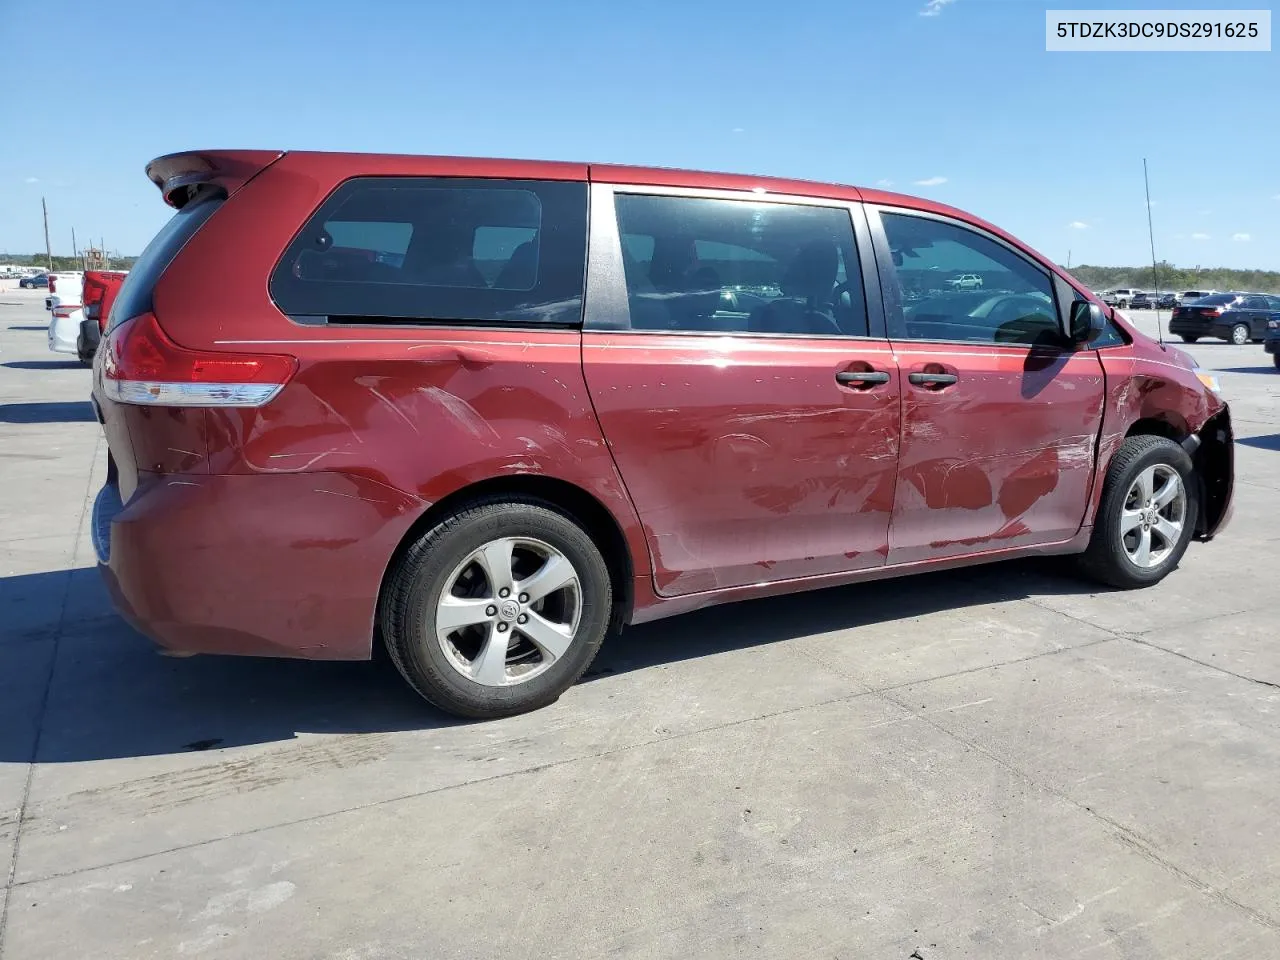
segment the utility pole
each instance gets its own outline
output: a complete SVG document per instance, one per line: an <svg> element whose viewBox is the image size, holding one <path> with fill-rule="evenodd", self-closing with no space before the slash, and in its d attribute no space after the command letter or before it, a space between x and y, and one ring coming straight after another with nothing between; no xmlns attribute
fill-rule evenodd
<svg viewBox="0 0 1280 960"><path fill-rule="evenodd" d="M48 270L52 273L53 269L48 223L47 208L45 199L42 195L42 206L44 226L44 231L46 243L46 253Z"/></svg>
<svg viewBox="0 0 1280 960"><path fill-rule="evenodd" d="M80 255L78 249L78 245L77 245L74 227L73 226L72 231L73 251L73 257L79 258ZM83 263L81 263L81 270L83 270Z"/></svg>
<svg viewBox="0 0 1280 960"><path fill-rule="evenodd" d="M1071 263L1071 257L1072 253L1069 248L1068 255L1066 264L1066 268L1069 272Z"/></svg>

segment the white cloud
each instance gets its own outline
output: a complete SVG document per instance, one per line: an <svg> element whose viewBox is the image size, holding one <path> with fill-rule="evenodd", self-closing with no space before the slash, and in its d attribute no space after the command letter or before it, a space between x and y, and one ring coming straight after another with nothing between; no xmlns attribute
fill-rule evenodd
<svg viewBox="0 0 1280 960"><path fill-rule="evenodd" d="M1279 193L1272 196L1272 200L1280 201L1280 193Z"/></svg>
<svg viewBox="0 0 1280 960"><path fill-rule="evenodd" d="M883 188L888 188L893 186L894 181L887 179L881 179L876 182L876 186Z"/></svg>
<svg viewBox="0 0 1280 960"><path fill-rule="evenodd" d="M935 186L943 184L947 182L948 178L941 176L934 176L921 180L915 181L915 185L925 187Z"/></svg>
<svg viewBox="0 0 1280 960"><path fill-rule="evenodd" d="M32 176L25 178L24 182L28 184L34 184L39 182L39 178Z"/></svg>
<svg viewBox="0 0 1280 960"><path fill-rule="evenodd" d="M1231 239L1236 242L1248 242L1252 239L1250 233L1238 232L1233 234Z"/></svg>
<svg viewBox="0 0 1280 960"><path fill-rule="evenodd" d="M744 132L744 127L736 127L731 130L735 134L740 134Z"/></svg>
<svg viewBox="0 0 1280 960"><path fill-rule="evenodd" d="M1089 225L1082 221L1077 220L1069 223L1068 227L1072 229L1081 230L1088 229Z"/></svg>
<svg viewBox="0 0 1280 960"><path fill-rule="evenodd" d="M1209 234L1199 232L1196 232L1191 234L1191 239L1200 241L1212 239Z"/></svg>
<svg viewBox="0 0 1280 960"><path fill-rule="evenodd" d="M1152 200L1146 202L1149 208L1153 208L1159 205L1159 201Z"/></svg>
<svg viewBox="0 0 1280 960"><path fill-rule="evenodd" d="M941 13L946 6L954 2L954 0L928 0L924 8L920 11L919 15L923 17L935 17L941 14Z"/></svg>

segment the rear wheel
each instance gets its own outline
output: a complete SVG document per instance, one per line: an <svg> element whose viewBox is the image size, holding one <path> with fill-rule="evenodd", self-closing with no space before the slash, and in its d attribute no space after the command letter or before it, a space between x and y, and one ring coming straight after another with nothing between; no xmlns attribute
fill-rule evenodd
<svg viewBox="0 0 1280 960"><path fill-rule="evenodd" d="M1249 343L1251 338L1251 334L1249 326L1244 323L1238 323L1233 326L1230 331L1230 342L1236 345L1244 345Z"/></svg>
<svg viewBox="0 0 1280 960"><path fill-rule="evenodd" d="M1129 589L1156 584L1177 566L1194 532L1198 507L1192 461L1183 448L1165 437L1137 436L1126 439L1108 469L1090 543L1079 564L1087 575L1113 587Z"/></svg>
<svg viewBox="0 0 1280 960"><path fill-rule="evenodd" d="M443 711L470 718L492 718L524 712L552 703L585 672L602 643L610 621L612 594L608 565L590 537L573 519L537 500L487 500L465 507L426 532L404 555L390 581L381 610L381 624L388 651L400 672L419 694Z"/></svg>
<svg viewBox="0 0 1280 960"><path fill-rule="evenodd" d="M1181 338L1185 343L1192 344L1196 343L1200 339L1198 336L1186 335L1182 335Z"/></svg>

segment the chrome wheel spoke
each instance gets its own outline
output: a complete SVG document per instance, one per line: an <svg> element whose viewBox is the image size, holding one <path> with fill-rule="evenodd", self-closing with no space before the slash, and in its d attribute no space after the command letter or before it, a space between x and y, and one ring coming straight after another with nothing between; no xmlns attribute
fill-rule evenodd
<svg viewBox="0 0 1280 960"><path fill-rule="evenodd" d="M506 666L510 634L498 631L491 625L486 628L486 639L471 665L470 677L480 683L492 686L504 685L507 681Z"/></svg>
<svg viewBox="0 0 1280 960"><path fill-rule="evenodd" d="M527 595L527 602L533 603L577 581L577 575L571 563L560 554L550 556L540 569L527 578L515 584L516 593L523 596Z"/></svg>
<svg viewBox="0 0 1280 960"><path fill-rule="evenodd" d="M1134 562L1139 566L1146 567L1151 565L1151 533L1149 529L1142 529L1138 536L1138 542L1135 549L1131 552L1131 556Z"/></svg>
<svg viewBox="0 0 1280 960"><path fill-rule="evenodd" d="M1121 533L1125 535L1141 525L1143 515L1141 510L1129 510L1127 509L1122 511L1120 525Z"/></svg>
<svg viewBox="0 0 1280 960"><path fill-rule="evenodd" d="M1157 507L1165 507L1176 498L1181 491L1182 484L1177 474L1171 473L1160 487L1153 495L1153 505Z"/></svg>
<svg viewBox="0 0 1280 960"><path fill-rule="evenodd" d="M1181 537L1183 527L1181 523L1175 523L1161 516L1153 523L1153 529L1165 542L1168 549L1172 549Z"/></svg>
<svg viewBox="0 0 1280 960"><path fill-rule="evenodd" d="M528 612L528 621L515 628L534 643L549 660L559 659L568 649L573 639L572 629L567 625L555 624L535 612Z"/></svg>
<svg viewBox="0 0 1280 960"><path fill-rule="evenodd" d="M494 540L480 550L476 557L476 562L483 568L491 590L490 596L498 597L503 589L510 591L513 584L512 571L512 559L514 543L509 539Z"/></svg>
<svg viewBox="0 0 1280 960"><path fill-rule="evenodd" d="M1141 506L1147 506L1153 495L1153 489L1155 468L1151 467L1143 471L1138 477L1135 485L1141 498Z"/></svg>
<svg viewBox="0 0 1280 960"><path fill-rule="evenodd" d="M486 611L492 601L484 599L465 599L447 595L441 599L436 615L436 630L443 636L462 628L486 622L491 618Z"/></svg>

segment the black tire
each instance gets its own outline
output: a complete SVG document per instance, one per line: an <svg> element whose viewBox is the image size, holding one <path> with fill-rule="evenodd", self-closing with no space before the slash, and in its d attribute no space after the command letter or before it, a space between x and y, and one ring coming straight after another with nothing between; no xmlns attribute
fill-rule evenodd
<svg viewBox="0 0 1280 960"><path fill-rule="evenodd" d="M445 712L466 718L487 719L523 713L550 704L577 681L595 657L610 627L613 595L609 569L598 547L579 523L550 504L535 498L492 498L473 501L424 533L403 555L389 581L378 616L386 647L399 672L422 697ZM436 607L449 574L469 555L490 541L508 537L534 538L556 548L577 571L582 607L574 640L566 652L535 678L507 686L487 686L465 676L454 666L435 638Z"/></svg>
<svg viewBox="0 0 1280 960"><path fill-rule="evenodd" d="M1120 589L1131 589L1154 585L1177 567L1194 533L1198 512L1198 487L1191 458L1180 445L1164 437L1142 435L1126 438L1108 468L1090 542L1079 563L1082 572L1091 578ZM1179 473L1186 493L1187 505L1181 539L1157 567L1143 568L1131 561L1123 545L1119 519L1130 487L1142 471L1156 464L1168 465Z"/></svg>
<svg viewBox="0 0 1280 960"><path fill-rule="evenodd" d="M1200 338L1199 336L1183 335L1182 334L1181 338L1185 343L1192 344L1196 343Z"/></svg>
<svg viewBox="0 0 1280 960"><path fill-rule="evenodd" d="M1228 341L1235 345L1242 345L1250 342L1251 338L1251 332L1248 324L1242 323L1234 324L1229 332Z"/></svg>
<svg viewBox="0 0 1280 960"><path fill-rule="evenodd" d="M1275 353L1277 354L1273 354L1273 361L1276 368L1280 371L1280 353Z"/></svg>

